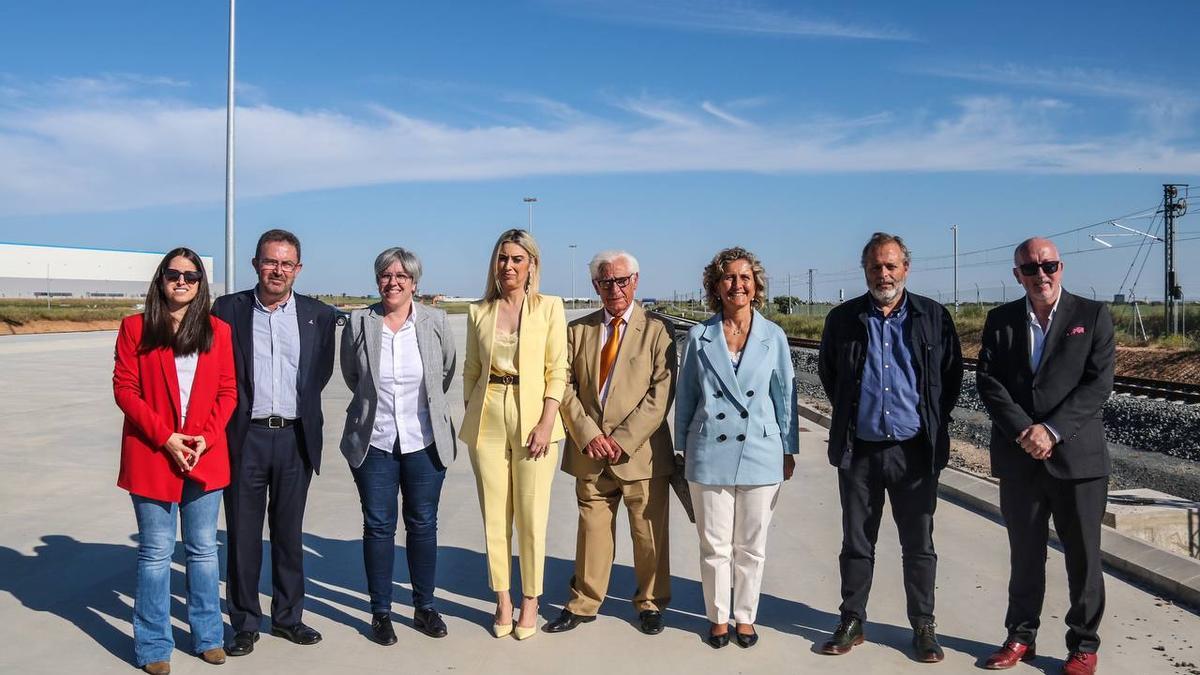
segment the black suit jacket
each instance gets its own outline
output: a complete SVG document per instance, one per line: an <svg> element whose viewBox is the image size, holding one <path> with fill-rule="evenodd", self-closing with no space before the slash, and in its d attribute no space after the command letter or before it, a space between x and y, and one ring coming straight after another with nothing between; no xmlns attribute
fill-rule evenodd
<svg viewBox="0 0 1200 675"><path fill-rule="evenodd" d="M949 456L949 426L952 411L959 396L963 374L960 342L953 321L945 307L930 298L906 291L910 318L909 325L912 352L919 393L918 413L921 421L920 439L930 452L929 468L935 473L945 467ZM849 468L853 445L862 374L868 347L867 321L872 301L868 293L832 308L826 318L819 352L818 371L823 387L832 405L832 417L828 445L828 457L831 464L843 468Z"/></svg>
<svg viewBox="0 0 1200 675"><path fill-rule="evenodd" d="M323 419L320 394L334 371L336 314L333 308L313 298L293 292L296 305L300 344L300 356L297 372L297 411L299 418L301 449L313 470L319 473L322 447ZM235 468L249 426L254 394L253 369L253 329L254 289L219 297L215 303L212 312L232 327L238 391L237 407L227 427L227 436L232 462Z"/></svg>
<svg viewBox="0 0 1200 675"><path fill-rule="evenodd" d="M1036 376L1030 366L1029 320L1025 297L989 311L983 332L977 375L977 390L992 419L990 450L992 475L1003 478L1029 477L1042 462L1050 475L1062 479L1096 478L1109 474L1110 460L1104 435L1102 408L1113 388L1115 348L1114 330L1110 312L1105 304L1069 294L1064 288L1044 346ZM1048 423L1061 437L1048 460L1033 460L1015 441L1022 430L1035 423Z"/></svg>

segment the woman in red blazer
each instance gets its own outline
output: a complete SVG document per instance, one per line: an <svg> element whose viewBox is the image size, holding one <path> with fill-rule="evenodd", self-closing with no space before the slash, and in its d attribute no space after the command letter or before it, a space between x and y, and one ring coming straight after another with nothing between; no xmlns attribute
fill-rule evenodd
<svg viewBox="0 0 1200 675"><path fill-rule="evenodd" d="M177 248L166 254L158 266L146 296L145 313L123 319L116 344L113 384L117 406L125 413L118 485L131 493L139 531L138 562L133 624L136 664L148 673L170 673L170 656L174 647L170 617L170 564L175 545L176 519L180 519L186 553L187 607L194 652L212 664L224 663L223 628L219 600L219 567L216 541L217 519L223 488L230 483L230 468L224 429L235 407L237 396L230 327L209 313L210 293L201 258L188 248Z"/></svg>

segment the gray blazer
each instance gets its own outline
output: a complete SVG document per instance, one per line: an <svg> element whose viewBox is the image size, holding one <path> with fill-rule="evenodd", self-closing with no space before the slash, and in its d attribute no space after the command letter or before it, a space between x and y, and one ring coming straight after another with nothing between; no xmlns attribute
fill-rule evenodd
<svg viewBox="0 0 1200 675"><path fill-rule="evenodd" d="M377 405L377 384L373 374L379 371L383 314L382 302L365 308L353 310L341 336L340 360L342 375L353 396L348 408L340 448L352 467L357 468L363 463L369 448ZM429 412L438 456L443 467L449 467L457 455L457 438L445 396L454 378L456 359L455 343L444 311L413 302L413 309L418 347L422 360Z"/></svg>

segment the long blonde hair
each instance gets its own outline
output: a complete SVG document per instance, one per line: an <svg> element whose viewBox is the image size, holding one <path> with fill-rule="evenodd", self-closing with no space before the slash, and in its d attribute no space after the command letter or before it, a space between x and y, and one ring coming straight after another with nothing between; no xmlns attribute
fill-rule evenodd
<svg viewBox="0 0 1200 675"><path fill-rule="evenodd" d="M521 229L509 229L501 234L493 248L488 266L483 297L483 301L491 302L500 298L501 294L496 275L497 258L500 248L506 243L513 243L518 245L526 251L530 258L530 264L528 280L526 286L526 292L530 307L535 306L540 299L539 287L540 281L540 250L531 233Z"/></svg>

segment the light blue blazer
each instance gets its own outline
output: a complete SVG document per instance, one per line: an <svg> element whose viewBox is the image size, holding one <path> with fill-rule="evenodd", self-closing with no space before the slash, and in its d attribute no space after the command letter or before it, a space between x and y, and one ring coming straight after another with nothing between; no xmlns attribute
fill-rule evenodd
<svg viewBox="0 0 1200 675"><path fill-rule="evenodd" d="M798 453L798 427L795 407L794 374L790 351L784 330L754 310L751 327L739 366L735 373L721 325L722 313L690 328L686 340L683 361L679 371L675 403L675 447L686 453L685 475L688 480L707 485L766 485L783 482L783 455Z"/></svg>

